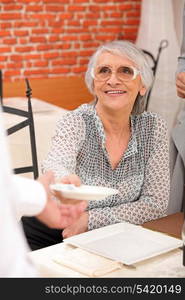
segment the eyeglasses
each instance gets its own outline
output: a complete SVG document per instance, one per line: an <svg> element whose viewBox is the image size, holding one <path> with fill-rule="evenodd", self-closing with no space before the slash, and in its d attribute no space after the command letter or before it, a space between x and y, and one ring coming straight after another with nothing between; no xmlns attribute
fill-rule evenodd
<svg viewBox="0 0 185 300"><path fill-rule="evenodd" d="M132 66L121 66L117 69L114 71L108 66L100 66L92 72L92 77L97 80L100 81L105 81L110 79L113 73L116 73L116 76L119 80L124 81L130 81L135 79L136 77L140 72L139 70Z"/></svg>

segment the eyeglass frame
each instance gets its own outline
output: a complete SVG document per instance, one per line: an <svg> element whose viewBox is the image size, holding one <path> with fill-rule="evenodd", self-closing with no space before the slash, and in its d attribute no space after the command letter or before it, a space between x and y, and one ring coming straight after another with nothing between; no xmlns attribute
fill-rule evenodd
<svg viewBox="0 0 185 300"><path fill-rule="evenodd" d="M105 81L109 80L113 73L116 73L117 75L117 70L121 67L127 67L132 69L134 74L133 73L133 78L131 79L126 80L124 79L120 79L118 75L119 80L124 81L131 81L135 79L136 79L137 75L142 73L141 72L141 71L136 68L137 67L131 66L121 66L119 67L113 72L112 68L108 65L103 65L99 67L108 67L111 71L111 73L109 77L105 79L99 80L101 79L97 79L94 73L95 68L94 67L91 71L91 74L92 78L102 82Z"/></svg>

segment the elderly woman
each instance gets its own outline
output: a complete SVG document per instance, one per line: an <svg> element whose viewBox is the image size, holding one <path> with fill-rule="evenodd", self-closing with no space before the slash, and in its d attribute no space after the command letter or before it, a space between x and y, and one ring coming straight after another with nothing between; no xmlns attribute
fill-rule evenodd
<svg viewBox="0 0 185 300"><path fill-rule="evenodd" d="M99 185L118 189L119 193L100 201L90 201L87 209L77 221L63 231L63 236L67 237L100 227L124 221L139 224L164 216L166 211L169 195L169 156L167 128L164 120L158 114L144 111L146 95L153 81L152 72L142 51L133 44L126 41L114 41L99 47L90 60L85 78L88 87L95 97L94 103L82 105L75 110L67 113L63 118L58 121L56 133L52 140L52 146L47 158L43 163L43 170L52 169L59 180L65 183Z"/></svg>

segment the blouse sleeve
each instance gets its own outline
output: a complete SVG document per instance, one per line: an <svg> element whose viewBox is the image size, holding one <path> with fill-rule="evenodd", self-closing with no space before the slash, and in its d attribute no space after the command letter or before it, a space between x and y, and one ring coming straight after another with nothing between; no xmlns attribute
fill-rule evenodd
<svg viewBox="0 0 185 300"><path fill-rule="evenodd" d="M167 129L166 124L161 118L158 118L156 124L154 135L154 145L148 160L145 167L145 176L144 183L141 190L139 199L137 201L125 203L113 207L95 208L89 211L89 230L112 224L121 222L126 221L135 224L141 224L150 220L159 218L165 215L169 199L170 185L169 158L169 146Z"/></svg>
<svg viewBox="0 0 185 300"><path fill-rule="evenodd" d="M51 147L49 152L46 158L41 165L41 169L43 173L48 170L52 170L54 173L56 178L59 179L64 176L70 174L75 173L76 163L76 158L80 148L85 138L85 123L83 120L82 116L76 114L71 111L64 116L57 122L55 134L52 139L51 143Z"/></svg>

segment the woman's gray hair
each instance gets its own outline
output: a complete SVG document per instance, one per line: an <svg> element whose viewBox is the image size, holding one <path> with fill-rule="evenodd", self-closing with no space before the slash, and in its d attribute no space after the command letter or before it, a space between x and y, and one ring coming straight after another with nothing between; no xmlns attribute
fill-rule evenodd
<svg viewBox="0 0 185 300"><path fill-rule="evenodd" d="M147 91L144 96L138 95L135 102L134 106L132 110L132 114L138 114L142 113L145 109L146 99L148 93L152 85L153 81L153 73L151 67L148 62L143 51L134 44L128 41L123 41L117 40L119 41L112 41L98 47L95 53L91 56L85 76L85 81L88 88L91 93L94 94L94 79L92 75L98 59L103 52L107 52L118 55L126 56L135 63L140 72L142 84L144 85Z"/></svg>

